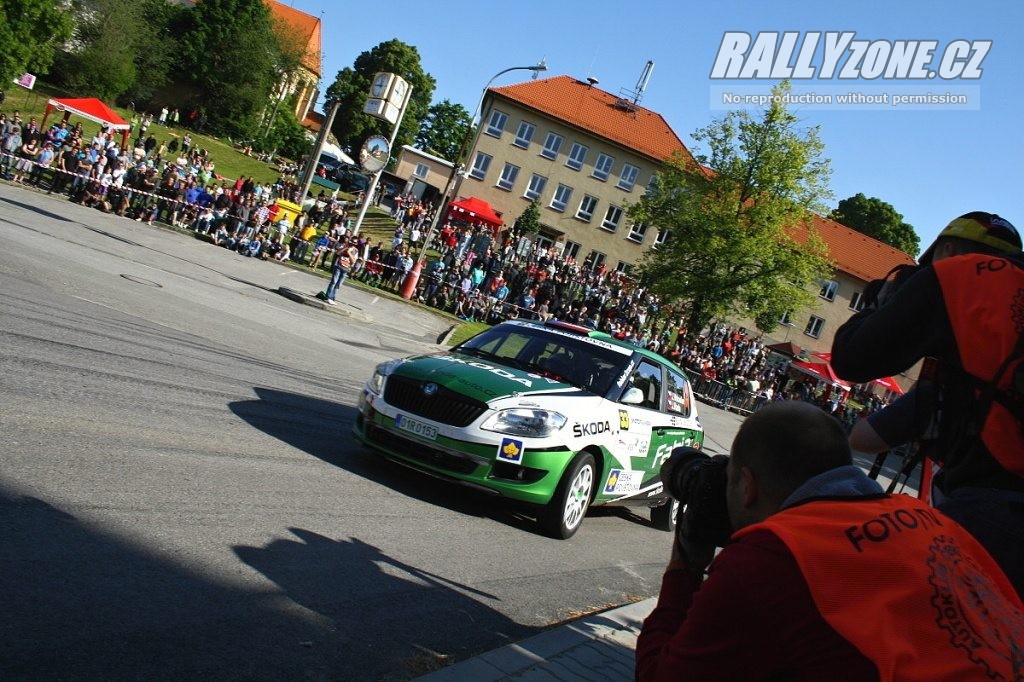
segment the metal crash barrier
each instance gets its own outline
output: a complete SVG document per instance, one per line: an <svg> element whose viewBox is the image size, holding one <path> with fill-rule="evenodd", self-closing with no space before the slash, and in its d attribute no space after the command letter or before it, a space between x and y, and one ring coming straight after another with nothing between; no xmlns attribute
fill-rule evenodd
<svg viewBox="0 0 1024 682"><path fill-rule="evenodd" d="M757 395L702 376L696 376L691 381L692 388L698 399L714 406L746 416L751 414L770 402L766 397Z"/></svg>

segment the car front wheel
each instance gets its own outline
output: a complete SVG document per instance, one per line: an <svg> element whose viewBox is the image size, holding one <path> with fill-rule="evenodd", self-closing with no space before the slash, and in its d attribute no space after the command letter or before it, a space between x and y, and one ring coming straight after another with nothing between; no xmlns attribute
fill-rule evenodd
<svg viewBox="0 0 1024 682"><path fill-rule="evenodd" d="M578 530L587 512L594 489L596 473L596 465L593 456L584 452L577 454L568 467L551 501L543 508L538 516L539 525L547 534L559 539L568 539Z"/></svg>
<svg viewBox="0 0 1024 682"><path fill-rule="evenodd" d="M650 512L651 523L656 528L660 530L671 532L675 530L677 514L680 504L677 500L670 498L663 504L652 508Z"/></svg>

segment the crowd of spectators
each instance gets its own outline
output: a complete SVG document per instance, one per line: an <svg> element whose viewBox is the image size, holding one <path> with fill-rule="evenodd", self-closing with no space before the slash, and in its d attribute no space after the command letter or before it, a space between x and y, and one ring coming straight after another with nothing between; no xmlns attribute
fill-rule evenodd
<svg viewBox="0 0 1024 682"><path fill-rule="evenodd" d="M215 175L215 164L207 151L192 145L189 135L160 144L147 130L148 119L133 120L134 143L122 151L111 132L101 128L89 139L80 123L72 127L60 121L44 132L33 118L23 123L17 112L9 117L0 113L0 172L9 180L67 194L72 201L147 223L159 221L209 235L213 243L247 256L293 262L329 272L339 248L352 242L360 255L351 275L369 285L400 292L420 253L429 245L438 256L424 263L413 295L417 301L464 319L492 324L511 319L558 319L608 333L671 358L694 376L757 396L762 402L795 398L815 402L851 425L858 415L846 407L845 394L828 385L816 390L814 380L794 380L782 365L768 363L768 352L758 339L749 338L744 330L717 326L703 335L688 333L654 295L628 275L588 258L581 263L552 247L539 249L530 237L512 230L496 235L488 226L446 221L428 245L424 243L435 208L409 195L392 197L391 215L396 227L389 243L352 235L348 203L321 194L292 222L276 215L278 198L301 204L298 184L284 175L273 185L246 178L229 181Z"/></svg>

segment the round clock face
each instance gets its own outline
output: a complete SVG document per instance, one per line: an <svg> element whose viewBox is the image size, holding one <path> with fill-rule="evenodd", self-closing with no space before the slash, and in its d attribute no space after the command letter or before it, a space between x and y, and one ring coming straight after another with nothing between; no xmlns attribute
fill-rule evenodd
<svg viewBox="0 0 1024 682"><path fill-rule="evenodd" d="M398 79L400 80L396 80L394 91L396 96L396 98L399 102L403 101L408 87L405 81Z"/></svg>
<svg viewBox="0 0 1024 682"><path fill-rule="evenodd" d="M383 99L386 94L386 91L389 79L387 74L382 73L377 75L371 87L371 96L375 98Z"/></svg>

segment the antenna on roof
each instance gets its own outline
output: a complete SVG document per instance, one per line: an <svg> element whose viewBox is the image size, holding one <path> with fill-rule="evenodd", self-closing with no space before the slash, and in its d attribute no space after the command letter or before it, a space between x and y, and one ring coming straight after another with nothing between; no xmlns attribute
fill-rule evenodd
<svg viewBox="0 0 1024 682"><path fill-rule="evenodd" d="M645 65L636 85L634 90L621 89L619 99L616 103L616 107L621 108L627 111L635 111L648 85L653 72L654 64L654 60L648 60Z"/></svg>

